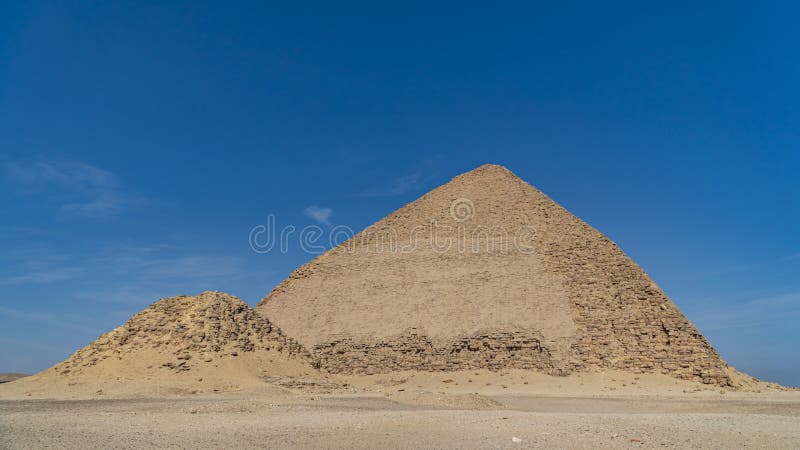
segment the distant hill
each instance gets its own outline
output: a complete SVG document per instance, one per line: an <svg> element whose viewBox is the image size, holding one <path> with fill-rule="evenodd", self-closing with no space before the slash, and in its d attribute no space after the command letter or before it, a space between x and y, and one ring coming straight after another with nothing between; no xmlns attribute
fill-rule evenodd
<svg viewBox="0 0 800 450"><path fill-rule="evenodd" d="M28 374L16 373L0 373L0 383L7 383L18 379L21 378L29 376Z"/></svg>

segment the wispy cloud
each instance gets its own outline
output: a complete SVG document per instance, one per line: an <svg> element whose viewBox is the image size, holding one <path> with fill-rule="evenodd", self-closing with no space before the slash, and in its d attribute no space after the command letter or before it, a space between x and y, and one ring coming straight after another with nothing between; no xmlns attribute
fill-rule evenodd
<svg viewBox="0 0 800 450"><path fill-rule="evenodd" d="M702 330L746 329L771 327L781 324L791 324L792 326L800 320L800 292L790 292L783 294L757 298L734 304L709 304L706 310L696 314L694 318Z"/></svg>
<svg viewBox="0 0 800 450"><path fill-rule="evenodd" d="M361 194L368 197L399 196L410 192L417 191L429 186L436 177L438 164L444 156L436 154L418 162L416 168L413 172L407 172L393 179L386 185L370 187Z"/></svg>
<svg viewBox="0 0 800 450"><path fill-rule="evenodd" d="M84 316L59 314L57 315L45 312L37 311L26 311L0 306L0 316L8 317L12 319L42 323L64 329L76 331L84 333L97 333L96 327L89 324L82 323L88 319Z"/></svg>
<svg viewBox="0 0 800 450"><path fill-rule="evenodd" d="M0 285L33 284L40 284L68 280L81 276L84 272L82 269L73 267L67 267L63 268L57 268L50 270L37 271L6 276L0 276Z"/></svg>
<svg viewBox="0 0 800 450"><path fill-rule="evenodd" d="M709 269L707 274L714 275L723 275L748 272L768 268L768 267L800 259L800 253L792 253L781 256L757 261L748 262Z"/></svg>
<svg viewBox="0 0 800 450"><path fill-rule="evenodd" d="M132 245L125 243L108 243L102 255L87 257L87 267L93 267L93 277L86 277L81 290L72 296L81 301L122 304L138 308L164 297L185 294L193 295L205 290L229 290L245 280L264 276L264 272L259 272L248 266L243 258L225 255L216 255L192 252L172 246L158 245Z"/></svg>
<svg viewBox="0 0 800 450"><path fill-rule="evenodd" d="M333 210L330 208L323 208L315 205L311 205L304 210L304 214L322 224L330 225L329 219L333 214Z"/></svg>
<svg viewBox="0 0 800 450"><path fill-rule="evenodd" d="M205 290L219 290L230 292L241 284L247 284L245 280L262 279L269 272L259 272L248 268L242 259L231 257L215 257L204 255L155 258L150 261L142 259L108 260L104 262L108 269L103 278L86 282L81 290L73 294L74 299L84 302L125 305L125 308L139 309L162 298L178 295L195 295Z"/></svg>
<svg viewBox="0 0 800 450"><path fill-rule="evenodd" d="M28 236L38 234L40 230L31 227L19 226L0 226L0 237L13 237Z"/></svg>
<svg viewBox="0 0 800 450"><path fill-rule="evenodd" d="M389 186L379 187L372 187L365 192L366 196L380 197L381 196L397 196L412 191L420 185L423 177L423 173L421 170L416 172L398 177L393 180Z"/></svg>
<svg viewBox="0 0 800 450"><path fill-rule="evenodd" d="M212 279L216 277L232 277L245 271L243 261L238 258L225 256L195 255L172 257L166 257L156 254L147 256L137 255L128 255L114 256L103 259L104 264L108 264L115 271L128 274L135 274L148 279Z"/></svg>
<svg viewBox="0 0 800 450"><path fill-rule="evenodd" d="M71 214L91 218L101 218L114 216L120 213L125 206L143 203L143 199L123 192L115 175L108 171L96 166L81 162L64 161L42 158L29 161L14 161L4 163L5 172L9 180L22 187L27 192L33 194L44 194L56 198L61 204L62 211Z"/></svg>
<svg viewBox="0 0 800 450"><path fill-rule="evenodd" d="M86 272L79 261L86 260L82 258L76 258L72 255L57 252L47 245L34 240L27 239L21 240L18 236L14 243L6 243L3 250L0 254L0 286L19 285L37 285L74 279L83 276ZM26 231L19 236L28 235ZM19 242L23 242L20 246Z"/></svg>
<svg viewBox="0 0 800 450"><path fill-rule="evenodd" d="M167 294L191 294L207 289L220 289L246 277L265 276L262 272L254 272L241 257L193 252L171 246L157 245L134 245L104 241L85 245L84 251L73 253L59 253L47 245L33 244L11 249L6 253L0 253L0 286L21 285L35 285L70 280L75 280L79 288L70 289L74 298L125 303L151 302Z"/></svg>

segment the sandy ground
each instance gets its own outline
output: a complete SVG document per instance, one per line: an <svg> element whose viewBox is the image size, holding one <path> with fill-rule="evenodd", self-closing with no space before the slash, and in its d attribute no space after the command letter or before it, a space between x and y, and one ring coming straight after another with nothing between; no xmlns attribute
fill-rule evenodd
<svg viewBox="0 0 800 450"><path fill-rule="evenodd" d="M349 395L319 396L299 395L279 398L226 395L173 399L59 400L0 400L0 448L344 448L412 447L437 448L512 448L533 447L566 448L797 448L800 444L800 399L690 398L686 395L671 397L553 397L508 395L489 398L502 406L489 410L456 409L400 403L380 396Z"/></svg>
<svg viewBox="0 0 800 450"><path fill-rule="evenodd" d="M404 373L319 380L299 379L302 388L288 388L266 383L259 390L250 385L222 390L171 391L157 389L158 399L144 391L134 394L130 384L116 392L111 384L100 394L69 386L48 395L26 392L30 382L13 382L0 387L0 448L377 448L534 448L800 448L800 392L765 389L758 392L733 392L663 377L610 372L570 377L555 377L519 371L496 373L478 371L454 373Z"/></svg>

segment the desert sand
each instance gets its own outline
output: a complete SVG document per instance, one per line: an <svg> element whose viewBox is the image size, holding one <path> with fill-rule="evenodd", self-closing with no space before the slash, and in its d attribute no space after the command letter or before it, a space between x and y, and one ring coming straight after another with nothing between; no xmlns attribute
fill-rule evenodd
<svg viewBox="0 0 800 450"><path fill-rule="evenodd" d="M304 387L285 387L264 382L261 388L197 383L192 392L155 390L132 393L130 384L120 391L106 384L107 393L81 389L61 391L61 395L29 393L24 389L12 389L14 382L0 388L0 448L413 448L796 448L800 442L800 393L793 391L731 392L664 376L614 372L556 377L524 371L494 372L482 371L447 373L406 372L388 375L342 377L316 384L304 378Z"/></svg>

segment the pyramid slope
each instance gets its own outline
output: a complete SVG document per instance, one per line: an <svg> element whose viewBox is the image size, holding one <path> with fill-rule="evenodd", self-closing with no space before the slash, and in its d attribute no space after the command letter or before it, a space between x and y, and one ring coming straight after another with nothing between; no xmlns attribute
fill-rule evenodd
<svg viewBox="0 0 800 450"><path fill-rule="evenodd" d="M731 383L726 364L698 331L639 266L606 237L503 167L488 164L458 177L386 217L344 243L296 270L255 308L309 350L324 369L333 372L373 373L404 369L437 370L523 368L563 375L593 368L610 368L638 372L657 372L718 385Z"/></svg>
<svg viewBox="0 0 800 450"><path fill-rule="evenodd" d="M137 394L167 386L175 387L183 390L212 386L217 389L245 384L262 384L265 376L305 374L313 370L303 349L240 299L220 292L205 292L197 296L180 296L162 299L132 317L123 325L103 335L59 364L36 375L13 383L15 390L40 391L47 394L60 392L63 388L75 392L74 386L84 386L92 392L112 382L111 390L121 392L119 384L125 384L127 390Z"/></svg>

